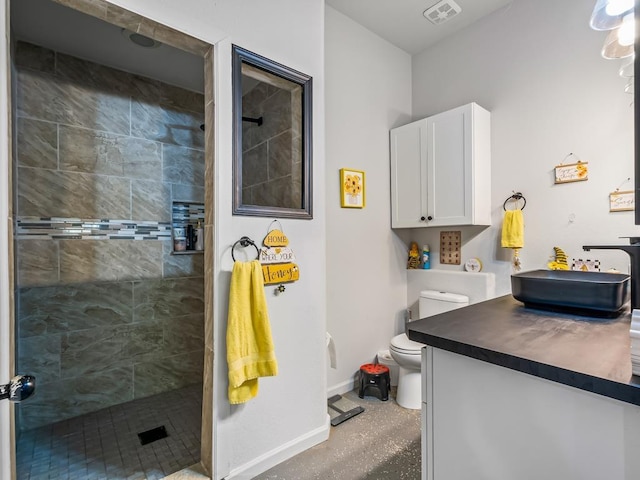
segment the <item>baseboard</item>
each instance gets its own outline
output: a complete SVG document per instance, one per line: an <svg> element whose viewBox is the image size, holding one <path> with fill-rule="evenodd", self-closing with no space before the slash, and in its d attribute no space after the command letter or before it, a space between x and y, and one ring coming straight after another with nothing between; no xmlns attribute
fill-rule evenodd
<svg viewBox="0 0 640 480"><path fill-rule="evenodd" d="M355 388L355 375L348 380L332 386L328 388L327 393L327 398L337 395L345 393L351 391Z"/></svg>
<svg viewBox="0 0 640 480"><path fill-rule="evenodd" d="M245 464L230 471L228 475L224 477L224 480L249 480L288 459L328 439L330 427L330 416L327 414L325 425L316 429L264 454Z"/></svg>

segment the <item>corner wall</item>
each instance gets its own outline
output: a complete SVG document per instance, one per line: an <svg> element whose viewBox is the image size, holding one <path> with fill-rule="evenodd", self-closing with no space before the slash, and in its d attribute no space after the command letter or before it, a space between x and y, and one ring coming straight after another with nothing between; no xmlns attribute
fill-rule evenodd
<svg viewBox="0 0 640 480"><path fill-rule="evenodd" d="M354 376L361 364L373 361L378 350L387 348L393 335L404 331L404 312L406 308L406 252L403 241L390 229L390 196L389 129L409 122L411 109L411 56L377 36L333 8L326 7L325 69L327 80L327 167L325 172L327 187L327 328L336 343L337 369L328 369L328 395L348 391L353 388ZM340 208L339 170L344 167L365 171L365 187L366 205L364 209Z"/></svg>
<svg viewBox="0 0 640 480"><path fill-rule="evenodd" d="M417 119L473 101L492 112L492 224L491 228L463 227L462 260L479 256L486 271L496 273L496 294L510 293L511 252L499 246L504 200L517 190L526 197L525 222L525 246L521 251L523 270L545 268L554 246L560 246L570 258L599 258L604 270L613 267L628 273L628 257L624 252L583 251L581 245L628 243L617 237L637 235L632 212L609 212L608 194L616 189L633 190L633 96L624 93L625 80L618 75L619 61L605 60L599 55L607 32L597 32L588 27L593 3L580 0L516 0L511 4L413 58L413 118ZM572 152L589 165L589 181L554 185L553 170L557 164L575 162L575 157L565 158ZM461 266L439 265L439 228L410 230L411 240L431 244L432 268L463 270Z"/></svg>

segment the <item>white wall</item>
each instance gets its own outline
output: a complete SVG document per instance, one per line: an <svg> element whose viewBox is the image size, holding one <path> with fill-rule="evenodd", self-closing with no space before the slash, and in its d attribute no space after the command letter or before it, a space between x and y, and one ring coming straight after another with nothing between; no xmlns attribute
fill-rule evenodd
<svg viewBox="0 0 640 480"><path fill-rule="evenodd" d="M525 215L525 247L521 252L523 270L545 268L554 246L562 247L570 258L600 258L604 268L614 267L628 273L628 256L621 252L583 252L581 246L590 243L629 243L617 237L637 234L632 212L609 213L608 194L621 185L621 190L633 190L633 182L624 183L627 178L633 178L633 118L632 97L624 92L625 80L618 76L619 61L604 60L599 54L607 33L590 30L588 23L594 2L579 0L514 0L513 4L497 12L413 58L413 118L417 119L473 101L492 112L492 227L486 230L476 227L463 227L463 260L476 256L482 259L486 271L496 272L497 294L510 293L510 253L499 246L504 201L514 190L523 192L527 200ZM553 170L571 151L589 164L589 181L554 186ZM432 268L463 269L459 266L439 266L439 229L420 229L411 232L411 239L432 246Z"/></svg>
<svg viewBox="0 0 640 480"><path fill-rule="evenodd" d="M373 361L378 349L387 348L391 337L403 329L403 316L406 305L406 252L404 244L390 228L390 202L389 129L410 122L411 98L411 60L409 54L390 44L334 9L327 6L325 32L326 117L327 251L327 327L336 342L337 369L328 371L329 394L340 393L352 389L354 374L361 364ZM366 205L364 209L340 208L339 191L339 169L345 167L366 171Z"/></svg>
<svg viewBox="0 0 640 480"><path fill-rule="evenodd" d="M113 3L216 45L215 57L216 123L215 248L216 256L215 281L214 442L215 478L249 478L328 436L326 401L325 342L326 295L325 284L324 76L323 72L324 2L320 0L246 0L239 2L232 0L189 0L178 2L167 0L114 0ZM228 288L232 263L229 247L244 234L261 243L272 219L232 216L232 154L231 47L232 43L313 76L313 168L315 173L313 185L314 220L280 220L296 256L301 273L299 281L288 286L285 294L275 298L272 288L267 288L269 312L279 368L278 376L260 380L259 396L243 405L230 407L227 400L227 372L225 343Z"/></svg>

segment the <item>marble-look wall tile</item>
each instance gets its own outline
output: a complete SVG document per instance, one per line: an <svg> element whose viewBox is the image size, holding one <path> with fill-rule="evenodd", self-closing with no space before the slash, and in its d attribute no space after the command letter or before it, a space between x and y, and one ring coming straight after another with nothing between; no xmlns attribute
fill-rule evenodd
<svg viewBox="0 0 640 480"><path fill-rule="evenodd" d="M269 179L275 179L292 174L293 158L293 142L290 129L278 135L269 140L268 163Z"/></svg>
<svg viewBox="0 0 640 480"><path fill-rule="evenodd" d="M204 309L204 301L203 282L202 278L178 278L153 281L140 281L134 283L134 321L142 321L202 313Z"/></svg>
<svg viewBox="0 0 640 480"><path fill-rule="evenodd" d="M114 326L128 324L133 321L133 305L132 282L120 283L86 283L45 287L21 288L18 292L20 300L18 311L19 333L20 338L69 332L105 326Z"/></svg>
<svg viewBox="0 0 640 480"><path fill-rule="evenodd" d="M55 70L55 52L52 50L21 41L17 41L16 44L14 57L15 63L18 67L22 67L46 73L54 74Z"/></svg>
<svg viewBox="0 0 640 480"><path fill-rule="evenodd" d="M202 382L203 370L203 349L163 358L148 362L137 363L134 367L134 398L141 398L162 392L166 390L171 390Z"/></svg>
<svg viewBox="0 0 640 480"><path fill-rule="evenodd" d="M213 335L214 325L214 299L213 294L215 286L214 277L214 261L213 248L208 248L209 245L213 246L213 225L205 225L205 270L204 281L205 301L204 338L205 347L213 350L214 333Z"/></svg>
<svg viewBox="0 0 640 480"><path fill-rule="evenodd" d="M134 75L133 84L134 91L132 96L145 103L161 105L165 107L176 107L182 110L202 115L204 111L204 96L200 93L195 92L144 77Z"/></svg>
<svg viewBox="0 0 640 480"><path fill-rule="evenodd" d="M179 184L196 185L194 186L204 187L204 175L205 167L203 150L187 148L173 145L163 145L163 177L164 181Z"/></svg>
<svg viewBox="0 0 640 480"><path fill-rule="evenodd" d="M18 165L23 166L51 169L57 169L58 165L58 135L57 124L30 119L22 118L17 118L17 153Z"/></svg>
<svg viewBox="0 0 640 480"><path fill-rule="evenodd" d="M205 203L205 188L200 186L179 184L172 183L172 201L190 202L201 203Z"/></svg>
<svg viewBox="0 0 640 480"><path fill-rule="evenodd" d="M27 117L117 133L124 134L129 134L130 119L130 99L99 90L64 78L27 70L19 70L17 74L17 110L18 116Z"/></svg>
<svg viewBox="0 0 640 480"><path fill-rule="evenodd" d="M99 372L133 364L139 360L149 360L153 361L161 356L163 344L163 330L161 322L141 322L132 324L109 327L101 327L67 333L62 335L61 342L61 375L63 379L82 375L87 376Z"/></svg>
<svg viewBox="0 0 640 480"><path fill-rule="evenodd" d="M111 175L160 181L162 177L162 153L160 144L152 141L81 128L60 126L60 169L69 171Z"/></svg>
<svg viewBox="0 0 640 480"><path fill-rule="evenodd" d="M32 286L44 286L57 284L59 280L58 249L58 243L50 240L30 240L16 240L17 277L17 285L21 287Z"/></svg>
<svg viewBox="0 0 640 480"><path fill-rule="evenodd" d="M293 182L292 176L288 176L273 180L261 185L252 187L252 199L254 205L276 205L288 208L301 208L301 194L300 186Z"/></svg>
<svg viewBox="0 0 640 480"><path fill-rule="evenodd" d="M89 376L81 376L52 382L38 383L37 392L29 401L20 404L21 429L26 430L98 410L113 405L126 402L133 399L133 366L126 366L113 369Z"/></svg>
<svg viewBox="0 0 640 480"><path fill-rule="evenodd" d="M202 277L204 274L204 254L172 255L173 249L172 241L163 242L163 253L164 257L163 270L163 278L187 277Z"/></svg>
<svg viewBox="0 0 640 480"><path fill-rule="evenodd" d="M127 98L132 95L133 90L134 75L126 72L58 52L56 52L56 73L58 77L57 82L72 83L85 86L93 91L101 92L105 95Z"/></svg>
<svg viewBox="0 0 640 480"><path fill-rule="evenodd" d="M116 177L78 173L65 172L19 167L18 172L18 209L17 214L23 216L48 217L93 218L130 219L131 212L130 201L130 180Z"/></svg>
<svg viewBox="0 0 640 480"><path fill-rule="evenodd" d="M213 411L214 407L213 400L213 363L214 357L212 349L207 347L204 352L203 391L202 420L201 421L202 426L201 441L201 463L210 475L213 468Z"/></svg>
<svg viewBox="0 0 640 480"><path fill-rule="evenodd" d="M162 274L162 241L110 240L104 241L60 240L60 279L62 283L133 280L144 278L160 278Z"/></svg>
<svg viewBox="0 0 640 480"><path fill-rule="evenodd" d="M165 25L159 24L143 17L139 27L138 32L179 49L202 57L210 46L210 45L196 38L175 30Z"/></svg>
<svg viewBox="0 0 640 480"><path fill-rule="evenodd" d="M160 181L132 180L131 185L132 218L166 222L171 222L171 185Z"/></svg>
<svg viewBox="0 0 640 480"><path fill-rule="evenodd" d="M18 347L18 370L35 376L38 383L43 382L53 382L60 379L60 371L61 339L59 334L54 334L20 339Z"/></svg>
<svg viewBox="0 0 640 480"><path fill-rule="evenodd" d="M204 324L204 311L197 314L189 315L178 317L168 317L162 320L164 335L163 355L172 355L194 351L201 351L203 348Z"/></svg>
<svg viewBox="0 0 640 480"><path fill-rule="evenodd" d="M134 99L131 105L131 135L164 143L200 149L204 149L204 132L199 128L204 121L204 114L191 112L180 108L138 101Z"/></svg>
<svg viewBox="0 0 640 480"><path fill-rule="evenodd" d="M269 178L268 161L268 143L265 142L249 150L243 152L242 159L242 184L243 188L266 182Z"/></svg>

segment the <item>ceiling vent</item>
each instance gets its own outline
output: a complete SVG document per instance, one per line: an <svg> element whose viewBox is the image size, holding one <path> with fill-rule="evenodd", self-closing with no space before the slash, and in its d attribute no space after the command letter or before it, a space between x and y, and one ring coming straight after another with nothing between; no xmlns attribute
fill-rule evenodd
<svg viewBox="0 0 640 480"><path fill-rule="evenodd" d="M462 11L461 7L452 0L442 0L423 12L424 16L435 25L441 24L449 20L460 13Z"/></svg>

